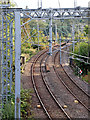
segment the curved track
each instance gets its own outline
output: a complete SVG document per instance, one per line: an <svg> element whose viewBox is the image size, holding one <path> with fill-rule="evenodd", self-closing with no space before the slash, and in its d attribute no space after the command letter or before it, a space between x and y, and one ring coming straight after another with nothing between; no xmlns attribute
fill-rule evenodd
<svg viewBox="0 0 90 120"><path fill-rule="evenodd" d="M53 56L49 56L47 60L45 61L47 65L47 62L50 68L50 72L47 72L45 76L45 79L50 88L53 93L53 94L57 100L59 102L66 112L66 113L70 114L69 115L72 119L79 118L88 118L88 111L82 104L78 102L79 103L75 103L76 99L77 101L76 97L71 94L66 88L63 84L60 79L55 72L53 68L52 57ZM65 105L66 107L66 108L64 107Z"/></svg>
<svg viewBox="0 0 90 120"><path fill-rule="evenodd" d="M33 63L31 68L32 76L31 75L32 79L33 85L36 93L41 104L45 111L45 112L47 115L49 119L60 118L66 118L70 119L69 115L68 115L57 101L50 90L48 85L45 83L44 78L42 71L42 67L41 66L44 59L46 58L47 54L44 53L47 51L44 52L35 58L34 63Z"/></svg>
<svg viewBox="0 0 90 120"><path fill-rule="evenodd" d="M58 51L55 55L54 60L54 65L55 63L54 68L54 69L56 73L59 78L63 83L64 85L76 99L90 112L89 105L90 95L87 94L81 87L77 85L74 81L66 72L62 66L62 65L59 64L59 53Z"/></svg>
<svg viewBox="0 0 90 120"><path fill-rule="evenodd" d="M87 114L88 110L90 112L89 108L88 107L87 99L89 98L88 94L84 94L86 93L75 84L68 81L71 81L69 76L68 75L64 70L62 66L60 66L59 61L59 56L58 52L54 54L53 58L53 60L51 56L48 56L47 54L47 50L43 50L43 51L36 55L33 60L31 67L31 78L33 85L34 89L39 100L44 110L46 115L47 115L47 119L51 119L50 120L57 118L66 119L70 119L78 117L80 118L81 117L84 118L88 116ZM48 74L46 71L45 66L47 62L49 65L49 58L51 57L51 59L50 63L52 67L52 71L53 71L51 75L51 70ZM63 108L64 103L65 104L68 104L68 108ZM77 100L80 103L76 104L72 101ZM50 78L51 85L47 82L48 80L46 79ZM53 74L54 76L54 81L53 78ZM57 44L56 48L58 46ZM56 49L55 47L54 50ZM79 95L82 94L81 96ZM74 91L73 89L74 87ZM80 113L80 117L79 116ZM48 76L50 77L47 77Z"/></svg>

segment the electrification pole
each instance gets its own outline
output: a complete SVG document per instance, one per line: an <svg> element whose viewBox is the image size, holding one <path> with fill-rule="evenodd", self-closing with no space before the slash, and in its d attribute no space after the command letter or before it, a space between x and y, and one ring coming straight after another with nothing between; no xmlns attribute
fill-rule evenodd
<svg viewBox="0 0 90 120"><path fill-rule="evenodd" d="M50 10L50 17L49 30L49 54L52 55L52 10Z"/></svg>
<svg viewBox="0 0 90 120"><path fill-rule="evenodd" d="M77 0L74 0L74 8L78 7L77 6Z"/></svg>
<svg viewBox="0 0 90 120"><path fill-rule="evenodd" d="M38 1L38 8L41 8L42 10L42 0L40 0L40 3L39 0Z"/></svg>
<svg viewBox="0 0 90 120"><path fill-rule="evenodd" d="M56 41L57 43L57 24L55 24L55 29Z"/></svg>
<svg viewBox="0 0 90 120"><path fill-rule="evenodd" d="M37 2L38 5L38 9L39 7L39 0L38 0L38 4Z"/></svg>
<svg viewBox="0 0 90 120"><path fill-rule="evenodd" d="M88 21L88 57L90 58L90 10L88 13L88 18L89 16ZM90 84L90 74L88 72L88 80ZM88 3L88 7L90 8L90 0ZM89 89L89 95L90 93L90 87ZM90 119L90 115L89 113L89 117ZM90 106L90 101L89 104ZM89 59L89 60L90 60L90 59Z"/></svg>
<svg viewBox="0 0 90 120"><path fill-rule="evenodd" d="M15 119L18 118L20 119L20 62L21 48L21 30L20 17L20 13L21 12L17 11L15 13Z"/></svg>
<svg viewBox="0 0 90 120"><path fill-rule="evenodd" d="M41 10L42 8L42 0L41 1Z"/></svg>
<svg viewBox="0 0 90 120"><path fill-rule="evenodd" d="M37 21L37 26L38 38L38 52L39 50L39 25Z"/></svg>
<svg viewBox="0 0 90 120"><path fill-rule="evenodd" d="M74 22L73 20L72 31L72 37L73 47L73 51L74 53L75 42L74 44L74 39L75 29Z"/></svg>
<svg viewBox="0 0 90 120"><path fill-rule="evenodd" d="M61 63L61 34L60 36L60 65Z"/></svg>
<svg viewBox="0 0 90 120"><path fill-rule="evenodd" d="M62 7L60 5L60 1L58 0L59 8Z"/></svg>

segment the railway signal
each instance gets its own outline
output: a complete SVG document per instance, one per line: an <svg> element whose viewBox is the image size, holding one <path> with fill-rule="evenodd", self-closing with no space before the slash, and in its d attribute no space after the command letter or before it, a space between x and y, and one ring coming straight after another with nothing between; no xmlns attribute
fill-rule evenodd
<svg viewBox="0 0 90 120"><path fill-rule="evenodd" d="M82 74L82 70L80 69L79 73Z"/></svg>

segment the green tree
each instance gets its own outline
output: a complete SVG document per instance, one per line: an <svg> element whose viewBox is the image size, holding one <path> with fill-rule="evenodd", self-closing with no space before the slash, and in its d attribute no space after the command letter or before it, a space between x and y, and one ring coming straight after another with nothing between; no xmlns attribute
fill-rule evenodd
<svg viewBox="0 0 90 120"><path fill-rule="evenodd" d="M88 34L88 26L87 24L84 28L85 33Z"/></svg>
<svg viewBox="0 0 90 120"><path fill-rule="evenodd" d="M88 57L89 53L90 45L88 43L82 42L81 43L77 43L76 47L75 45L75 49L74 53L80 55ZM87 64L83 62L79 61L76 61L75 59L76 64L83 70L83 74L87 74L87 71L90 71L90 66ZM85 58L79 57L77 58L82 59L86 62L87 62L87 59ZM90 59L88 62L90 63ZM77 56L76 55L76 57L77 57Z"/></svg>

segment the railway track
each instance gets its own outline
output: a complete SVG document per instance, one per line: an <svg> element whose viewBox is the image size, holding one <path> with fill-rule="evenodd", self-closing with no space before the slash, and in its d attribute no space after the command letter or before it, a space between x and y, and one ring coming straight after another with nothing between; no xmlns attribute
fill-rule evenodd
<svg viewBox="0 0 90 120"><path fill-rule="evenodd" d="M71 79L71 78L66 72L63 68L62 65L59 64L59 52L57 52L54 58L54 62L55 66L54 64L54 69L58 77L62 82L67 89L68 91L69 89L69 92L83 105L90 113L89 104L90 96L83 90L82 89L82 88L75 83L73 79Z"/></svg>
<svg viewBox="0 0 90 120"><path fill-rule="evenodd" d="M43 60L44 62L43 58L45 59L47 56L47 54L45 54L46 51L40 54L40 55L35 58L34 62L31 67L32 76L31 76L34 88L38 98L45 112L50 120L54 119L55 118L59 118L70 119L69 115L67 114L61 106L59 103L58 105L58 103L53 95L50 90L48 85L46 84L44 80L44 76L42 74L42 66L41 68L42 64Z"/></svg>
<svg viewBox="0 0 90 120"><path fill-rule="evenodd" d="M75 103L76 99L66 88L62 83L56 74L53 68L52 57L53 56L49 56L47 60L45 61L47 65L47 63L48 63L50 70L50 72L46 72L46 76L44 72L44 74L46 83L49 85L50 89L57 100L59 102L66 112L70 117L71 118L73 119L78 118L88 118L88 110L84 107L83 106L81 103ZM65 107L66 105L66 109Z"/></svg>
<svg viewBox="0 0 90 120"><path fill-rule="evenodd" d="M42 106L44 110L46 115L47 115L47 119L48 119L52 120L56 118L67 119L72 119L77 117L77 115L79 119L82 116L84 116L81 118L84 118L88 116L87 113L88 110L90 113L87 103L83 103L70 89L64 82L65 81L60 79L62 79L60 73L59 73L60 71L59 70L63 71L62 65L61 67L59 64L58 53L55 54L54 59L54 67L52 64L53 69L55 72L59 80L55 80L54 82L55 82L54 84L52 78L53 77L49 76L50 77L53 90L51 88L46 79L48 78L44 75L46 74L45 66L48 60L49 56L47 54L47 50L44 50L34 57L31 67L31 78L33 85L34 89L39 100L41 105ZM64 102L69 105L71 106L67 108L63 108L63 102ZM78 106L74 104L76 103L71 103L75 100L78 100L79 103L78 104L79 107L76 107ZM58 86L53 87L55 86L53 85L57 83L59 86L60 84L61 92ZM65 96L68 95L67 99L65 100L66 99L62 96ZM80 117L78 116L77 112L80 112ZM62 95L62 92L63 90L65 95ZM58 81L62 81L59 85L58 82ZM57 93L59 96L57 99ZM58 93L59 91L60 93L59 95ZM67 79L67 77L64 78ZM83 114L85 113L86 115ZM63 73L62 75L64 75ZM79 92L78 94L80 94ZM75 111L76 113L74 113ZM55 90L56 89L58 90Z"/></svg>

